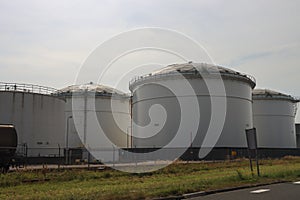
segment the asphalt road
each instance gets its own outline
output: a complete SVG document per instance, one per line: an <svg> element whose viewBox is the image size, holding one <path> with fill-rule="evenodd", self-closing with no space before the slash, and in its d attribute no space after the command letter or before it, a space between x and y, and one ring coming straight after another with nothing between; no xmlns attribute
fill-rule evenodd
<svg viewBox="0 0 300 200"><path fill-rule="evenodd" d="M297 184L293 183L281 183L283 184L278 184L259 187L239 190L235 191L220 193L204 196L202 197L192 198L192 200L300 200L300 183Z"/></svg>

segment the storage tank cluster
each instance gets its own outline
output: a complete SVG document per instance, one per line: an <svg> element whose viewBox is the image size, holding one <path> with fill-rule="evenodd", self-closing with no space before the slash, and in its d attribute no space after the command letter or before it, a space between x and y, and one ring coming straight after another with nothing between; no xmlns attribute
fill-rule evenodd
<svg viewBox="0 0 300 200"><path fill-rule="evenodd" d="M296 142L295 117L299 100L291 96L270 90L254 89L256 84L253 77L223 67L206 64L188 63L184 64L176 64L170 65L163 69L144 76L137 77L131 81L130 86L133 95L132 99L133 133L134 136L142 136L142 138L133 138L133 143L134 147L147 148L155 147L160 148L166 145L172 140L180 122L180 108L176 96L162 85L175 85L179 87L187 80L195 91L199 104L201 120L199 122L199 128L197 133L189 133L187 128L183 141L190 137L190 134L196 134L195 138L192 142L191 147L203 147L203 139L206 134L215 134L212 132L207 132L210 119L211 119L210 106L210 95L205 81L202 75L209 74L205 79L214 79L215 70L219 71L224 82L227 104L226 117L223 130L218 141L215 146L217 148L243 148L247 147L245 133L245 129L257 128L258 148L283 149L295 149L297 146ZM162 105L166 111L168 118L158 134L147 138L142 134L146 133L139 126L153 126L153 130L163 123L154 119L159 119L161 113L153 111L151 114L152 122L149 115L149 111L152 106L157 104ZM176 144L172 147L181 147L181 144ZM188 96L181 97L188 99Z"/></svg>
<svg viewBox="0 0 300 200"><path fill-rule="evenodd" d="M64 149L72 149L74 155L81 159L82 151L85 143L92 144L94 141L93 134L88 134L95 132L96 128L91 122L91 118L94 112L91 106L95 105L95 110L97 118L101 126L107 134L106 136L111 140L113 144L121 148L126 148L131 147L131 139L128 133L130 130L130 96L117 90L107 86L93 84L73 85L60 90L36 85L8 83L0 83L0 124L10 124L15 126L18 134L18 147L17 152L28 157L60 157L64 156ZM79 105L74 110L71 103L75 100ZM74 114L80 117L78 121L74 120ZM99 148L108 147L103 143ZM80 133L77 132L78 128L83 128ZM113 110L111 105L114 106Z"/></svg>
<svg viewBox="0 0 300 200"><path fill-rule="evenodd" d="M217 73L222 77L225 93L214 97L226 99L226 110L224 126L216 145L206 147L227 148L247 148L245 129L257 127L258 144L259 148L287 148L292 149L297 148L295 124L296 105L298 100L288 95L269 90L254 90L256 83L254 77L223 67L209 64L191 63L173 64L153 73L133 79L129 84L132 96L107 86L90 83L81 85L74 85L58 90L40 86L0 83L0 124L13 124L17 129L19 146L26 144L28 148L28 156L61 156L64 152L58 152L58 148L80 150L87 144L106 148L107 144L102 143L90 133L98 131L93 123L95 112L98 121L112 143L119 148L138 148L147 149L164 147L169 143L177 132L181 118L181 112L178 98L174 92L163 85L171 85L180 89L182 85L188 82L195 93L200 113L200 119L189 118L192 124L197 124L199 128L195 132L191 132L188 126L184 127L179 142L172 144L171 148L182 148L188 139L191 143L190 147L197 148L203 147L203 141L207 134L215 135L214 130L208 129L212 115L211 110L211 96L207 82L215 82ZM161 110L152 108L158 105L162 106L168 117L163 120ZM147 127L153 130L160 130L154 135L148 135L147 131L141 127ZM191 97L187 94L182 93L181 100L187 102ZM74 100L78 104L74 108ZM194 105L190 105L192 110ZM219 112L224 109L216 110Z"/></svg>

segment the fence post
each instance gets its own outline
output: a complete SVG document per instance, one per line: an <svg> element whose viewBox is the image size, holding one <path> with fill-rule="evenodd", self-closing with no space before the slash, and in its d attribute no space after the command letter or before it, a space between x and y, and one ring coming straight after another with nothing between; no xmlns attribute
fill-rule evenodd
<svg viewBox="0 0 300 200"><path fill-rule="evenodd" d="M87 159L88 163L88 171L90 168L90 152L88 151L87 150L88 154L88 161Z"/></svg>
<svg viewBox="0 0 300 200"><path fill-rule="evenodd" d="M67 165L68 164L68 160L69 154L68 148L65 148L65 164Z"/></svg>
<svg viewBox="0 0 300 200"><path fill-rule="evenodd" d="M136 151L136 153L134 153L134 157L135 167L137 167L137 159L136 155L137 155L137 151ZM135 146L135 150L136 150L138 150L136 148Z"/></svg>
<svg viewBox="0 0 300 200"><path fill-rule="evenodd" d="M113 167L115 167L115 149L113 145Z"/></svg>
<svg viewBox="0 0 300 200"><path fill-rule="evenodd" d="M25 156L26 160L25 158L26 162L25 160L26 163L24 167L26 168L28 163L27 164L28 160L28 148L27 143L24 144L25 150Z"/></svg>
<svg viewBox="0 0 300 200"><path fill-rule="evenodd" d="M61 151L60 144L58 144L58 169L60 169L60 164L61 160L60 162L61 155L60 157L61 153L60 154Z"/></svg>
<svg viewBox="0 0 300 200"><path fill-rule="evenodd" d="M68 164L72 164L72 149L69 150L68 160Z"/></svg>

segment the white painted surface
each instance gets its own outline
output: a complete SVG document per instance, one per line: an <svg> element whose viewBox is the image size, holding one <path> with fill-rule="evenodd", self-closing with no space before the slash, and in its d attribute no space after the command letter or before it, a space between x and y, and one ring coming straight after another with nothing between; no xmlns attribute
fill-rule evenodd
<svg viewBox="0 0 300 200"><path fill-rule="evenodd" d="M141 126L152 126L151 130L155 130L159 127L161 131L157 133L154 137L149 137L147 140L143 139L133 139L133 146L146 148L153 147L162 147L167 145L177 132L177 127L180 122L180 117L184 118L176 101L177 97L173 94L156 84L171 85L175 88L181 88L186 81L185 79L170 76L169 78L167 73L160 78L136 82L137 84L133 83L130 88L133 93L133 118L136 123ZM245 129L253 128L252 109L252 89L249 83L230 77L224 78L224 84L226 91L227 107L225 123L222 133L215 147L246 147ZM195 147L201 147L203 142L204 136L207 134L215 135L215 132L206 133L211 118L209 114L211 110L210 102L211 98L205 82L202 78L187 78L194 89L200 104L200 124L197 132L191 132L191 127L187 126L183 127L183 132L176 135L181 134L181 138L178 143L174 143L172 147L187 147L184 145L191 141L192 136L197 135L194 140L192 146ZM150 112L151 106L159 104L165 107L167 114L167 121L158 121L162 112ZM133 125L133 134L138 136L146 133L140 130L136 125ZM189 102L189 96L180 96L182 102ZM195 118L187 116L189 120L199 123ZM194 109L196 105L191 104L189 109ZM220 94L223 99L225 94ZM150 120L151 115L153 121Z"/></svg>
<svg viewBox="0 0 300 200"><path fill-rule="evenodd" d="M270 191L270 189L258 189L260 190L256 190L249 192L252 194L258 194L265 193Z"/></svg>
<svg viewBox="0 0 300 200"><path fill-rule="evenodd" d="M81 93L83 94L76 94L73 98L73 100L71 95L66 97L66 106L65 115L66 120L71 115L74 117L74 113L77 117L76 124L74 124L74 118L72 119L70 120L69 143L69 148L83 147L85 131L86 131L86 143L91 147L93 146L99 149L103 149L112 148L112 144L114 144L120 148L126 148L131 146L131 139L129 134L131 130L130 127L130 110L129 97L124 98L113 98L106 96L96 95L95 99L92 95ZM100 125L106 135L110 138L111 143L106 142L107 140L96 137L97 133L99 129L98 125ZM72 105L72 100L76 103L75 109ZM94 120L95 112L97 117ZM95 105L95 111L92 109ZM84 126L86 126L86 130L84 130Z"/></svg>
<svg viewBox="0 0 300 200"><path fill-rule="evenodd" d="M272 99L257 99L253 98L253 120L254 126L257 130L258 147L267 148L296 148L295 117L295 110L294 103L288 100Z"/></svg>

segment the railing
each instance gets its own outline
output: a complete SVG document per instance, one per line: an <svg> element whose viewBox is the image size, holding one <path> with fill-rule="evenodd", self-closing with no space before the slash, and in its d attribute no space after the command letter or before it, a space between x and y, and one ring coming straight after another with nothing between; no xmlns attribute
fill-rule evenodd
<svg viewBox="0 0 300 200"><path fill-rule="evenodd" d="M296 101L299 102L300 102L300 97L298 96L293 96Z"/></svg>
<svg viewBox="0 0 300 200"><path fill-rule="evenodd" d="M243 77L250 80L255 84L256 84L256 80L253 76L245 74L239 73L235 74L231 73L214 72L204 73L199 73L199 72L195 70L196 71L191 71L171 72L159 74L149 74L142 76L137 76L133 78L129 81L129 86L135 83L135 82L142 81L153 78L154 79L160 78L167 77L171 75L176 75L180 74L185 75L195 75L200 74L205 75L203 74L213 75L213 74L217 75L221 75L223 74L227 76L228 77L235 77L239 78Z"/></svg>
<svg viewBox="0 0 300 200"><path fill-rule="evenodd" d="M12 91L29 93L33 93L51 95L55 95L57 92L57 90L53 88L42 86L30 84L11 83L8 83L0 82L0 91Z"/></svg>
<svg viewBox="0 0 300 200"><path fill-rule="evenodd" d="M290 95L274 94L269 94L271 95L265 94L254 94L253 97L253 99L272 99L287 100L291 101L295 103L296 103L300 102L300 101L299 97L295 97Z"/></svg>

